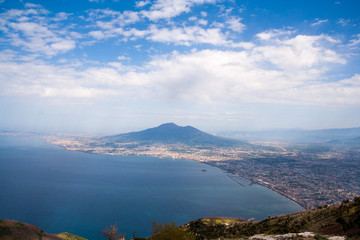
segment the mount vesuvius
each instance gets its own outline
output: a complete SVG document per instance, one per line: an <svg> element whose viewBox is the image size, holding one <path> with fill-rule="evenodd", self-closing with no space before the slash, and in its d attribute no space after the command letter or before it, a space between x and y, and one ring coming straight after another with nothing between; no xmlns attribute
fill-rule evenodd
<svg viewBox="0 0 360 240"><path fill-rule="evenodd" d="M250 145L243 141L242 141L220 137L209 134L199 130L191 126L179 126L173 123L166 123L157 127L151 128L141 131L115 135L101 138L101 140L110 143L116 143L137 142L141 144L184 144L194 146L219 147L227 147L243 145Z"/></svg>

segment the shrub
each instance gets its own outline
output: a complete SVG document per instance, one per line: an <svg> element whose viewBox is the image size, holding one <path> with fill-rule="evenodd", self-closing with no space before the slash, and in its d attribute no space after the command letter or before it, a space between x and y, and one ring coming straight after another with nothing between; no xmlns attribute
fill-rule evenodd
<svg viewBox="0 0 360 240"><path fill-rule="evenodd" d="M328 240L328 238L324 236L318 234L317 233L314 237L315 240Z"/></svg>
<svg viewBox="0 0 360 240"><path fill-rule="evenodd" d="M110 226L105 228L102 232L103 237L104 237L110 240L120 240L124 239L124 238L126 234L125 234L118 232L117 224L113 224Z"/></svg>
<svg viewBox="0 0 360 240"><path fill-rule="evenodd" d="M4 225L0 225L0 237L6 236L11 234L10 228L8 226Z"/></svg>

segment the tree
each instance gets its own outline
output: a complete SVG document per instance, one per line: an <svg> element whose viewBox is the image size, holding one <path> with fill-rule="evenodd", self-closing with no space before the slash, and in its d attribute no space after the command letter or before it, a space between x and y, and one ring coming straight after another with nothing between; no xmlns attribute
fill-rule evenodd
<svg viewBox="0 0 360 240"><path fill-rule="evenodd" d="M102 232L103 237L104 237L110 240L122 240L126 239L124 238L126 234L118 232L117 223L110 225L110 227L107 226Z"/></svg>

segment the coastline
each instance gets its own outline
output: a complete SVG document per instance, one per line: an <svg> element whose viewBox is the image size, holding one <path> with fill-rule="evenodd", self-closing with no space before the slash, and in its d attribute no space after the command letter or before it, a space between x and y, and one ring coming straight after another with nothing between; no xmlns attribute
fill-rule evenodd
<svg viewBox="0 0 360 240"><path fill-rule="evenodd" d="M142 156L149 156L156 157L164 159L171 159L188 160L197 162L209 165L210 166L215 167L225 172L229 178L230 178L234 181L241 186L244 186L244 184L238 181L232 176L233 174L223 169L218 166L211 164L211 161L199 160L200 159L182 158L177 158L175 157L152 154L114 154L105 152L101 153L91 151L87 150L73 149L68 148L65 146L47 141L48 142L57 146L60 146L64 148L68 151L77 151L89 154L100 154L116 156L116 155L123 156L129 156L133 155ZM252 180L243 176L238 176L251 182L251 184L257 184L277 193L295 203L304 209L304 211L309 210L306 206L299 201L292 198L292 196L285 195L285 194L263 183L255 181Z"/></svg>
<svg viewBox="0 0 360 240"><path fill-rule="evenodd" d="M293 199L290 197L278 191L277 190L270 187L260 182L257 182L243 176L234 175L234 174L224 171L227 173L227 176L237 183L242 186L246 186L245 184L240 181L239 181L235 178L238 177L245 179L251 183L249 184L257 184L273 191L288 199L297 204L306 210L310 210L311 209L307 209L306 206L305 206L297 200ZM208 164L212 167L213 165ZM220 169L222 170L224 169L222 169L218 167ZM215 167L217 167L218 166L214 166Z"/></svg>
<svg viewBox="0 0 360 240"><path fill-rule="evenodd" d="M243 178L249 181L253 184L257 184L273 191L288 199L302 207L304 210L304 211L309 210L311 210L305 207L307 206L305 206L297 200L291 198L291 197L284 194L275 189L268 186L260 182L252 181L252 180L247 178L243 176L237 176ZM242 186L243 186L243 184L238 182L234 177L228 175L230 178ZM227 173L230 174L232 173Z"/></svg>

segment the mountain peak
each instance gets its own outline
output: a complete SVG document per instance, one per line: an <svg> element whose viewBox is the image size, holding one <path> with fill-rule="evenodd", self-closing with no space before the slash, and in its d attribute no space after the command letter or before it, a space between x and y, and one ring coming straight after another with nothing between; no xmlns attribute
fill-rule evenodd
<svg viewBox="0 0 360 240"><path fill-rule="evenodd" d="M162 124L157 127L147 129L142 131L123 134L108 137L104 137L107 139L116 142L136 142L149 144L154 143L176 144L177 143L185 144L195 146L193 145L214 146L233 146L237 145L242 144L239 140L227 139L211 135L207 133L201 131L193 127L189 126L184 126L186 127L179 126L172 122Z"/></svg>
<svg viewBox="0 0 360 240"><path fill-rule="evenodd" d="M179 127L179 126L172 122L168 123L161 124L160 126L157 127L160 128L170 128Z"/></svg>

